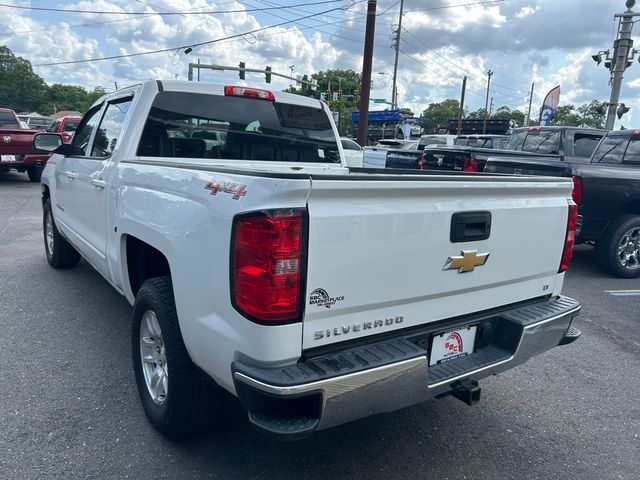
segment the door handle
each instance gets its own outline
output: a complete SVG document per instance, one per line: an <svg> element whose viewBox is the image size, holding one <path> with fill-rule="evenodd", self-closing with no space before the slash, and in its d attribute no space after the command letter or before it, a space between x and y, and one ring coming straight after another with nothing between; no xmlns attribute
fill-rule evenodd
<svg viewBox="0 0 640 480"><path fill-rule="evenodd" d="M98 179L92 179L91 182L94 186L96 189L100 190L104 189L106 185L106 181Z"/></svg>
<svg viewBox="0 0 640 480"><path fill-rule="evenodd" d="M66 171L64 173L70 180L74 180L76 179L78 175L76 172Z"/></svg>

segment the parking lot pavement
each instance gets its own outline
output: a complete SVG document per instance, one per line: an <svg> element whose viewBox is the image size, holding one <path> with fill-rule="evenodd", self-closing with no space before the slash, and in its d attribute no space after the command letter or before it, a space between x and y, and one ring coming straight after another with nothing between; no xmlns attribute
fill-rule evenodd
<svg viewBox="0 0 640 480"><path fill-rule="evenodd" d="M29 183L24 174L0 174L0 430L0 479L177 479L275 479L404 478L473 479L639 479L640 466L640 297L611 295L640 288L640 280L612 279L593 266L591 247L578 247L566 281L565 294L579 299L584 306L578 325L584 336L572 345L553 350L520 367L482 382L482 402L471 408L450 397L429 402L394 413L380 415L318 433L305 440L289 443L271 441L251 429L240 406L232 402L224 422L215 432L180 442L169 441L151 429L139 405L130 361L129 304L86 264L66 272L49 269L43 254L39 185Z"/></svg>

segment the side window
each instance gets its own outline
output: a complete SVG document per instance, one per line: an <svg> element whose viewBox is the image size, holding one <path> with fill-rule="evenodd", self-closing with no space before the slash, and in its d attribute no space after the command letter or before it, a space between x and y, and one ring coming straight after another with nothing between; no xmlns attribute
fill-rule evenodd
<svg viewBox="0 0 640 480"><path fill-rule="evenodd" d="M632 139L630 142L622 162L624 164L640 165L640 139Z"/></svg>
<svg viewBox="0 0 640 480"><path fill-rule="evenodd" d="M110 157L116 149L127 113L133 100L130 96L125 99L112 102L108 104L103 117L97 130L94 139L91 153L91 157L104 158Z"/></svg>
<svg viewBox="0 0 640 480"><path fill-rule="evenodd" d="M614 135L606 137L601 141L593 155L592 159L592 163L617 164L620 164L629 141L629 137L625 135Z"/></svg>
<svg viewBox="0 0 640 480"><path fill-rule="evenodd" d="M47 129L50 132L57 132L58 130L59 122L61 121L57 120Z"/></svg>
<svg viewBox="0 0 640 480"><path fill-rule="evenodd" d="M600 136L597 136L585 134L580 134L576 133L574 137L574 156L585 157L590 157L601 138Z"/></svg>
<svg viewBox="0 0 640 480"><path fill-rule="evenodd" d="M87 156L87 149L89 141L99 119L99 115L102 105L96 107L87 113L81 122L74 136L72 144L74 148L74 155L79 156Z"/></svg>

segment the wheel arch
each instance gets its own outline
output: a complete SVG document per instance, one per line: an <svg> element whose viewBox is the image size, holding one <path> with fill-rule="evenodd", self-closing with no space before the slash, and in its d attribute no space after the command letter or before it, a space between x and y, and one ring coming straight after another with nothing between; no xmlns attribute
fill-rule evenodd
<svg viewBox="0 0 640 480"><path fill-rule="evenodd" d="M130 234L125 234L121 236L122 242L122 251L124 255L123 264L127 268L123 279L127 282L128 290L134 299L142 284L147 280L154 277L167 276L171 277L171 270L168 258L160 249L142 239Z"/></svg>

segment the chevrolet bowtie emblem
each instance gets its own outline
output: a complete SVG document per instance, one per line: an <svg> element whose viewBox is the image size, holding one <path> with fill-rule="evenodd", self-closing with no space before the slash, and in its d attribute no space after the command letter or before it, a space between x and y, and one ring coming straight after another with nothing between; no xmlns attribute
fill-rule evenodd
<svg viewBox="0 0 640 480"><path fill-rule="evenodd" d="M449 257L442 270L451 270L458 269L458 273L472 272L476 266L481 266L485 264L490 254L490 252L478 254L476 250L462 250L461 256Z"/></svg>

